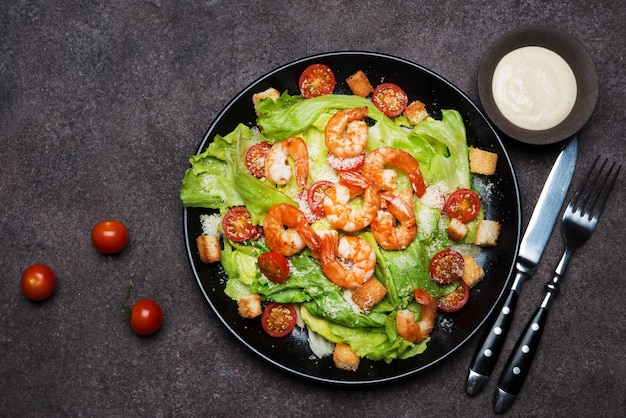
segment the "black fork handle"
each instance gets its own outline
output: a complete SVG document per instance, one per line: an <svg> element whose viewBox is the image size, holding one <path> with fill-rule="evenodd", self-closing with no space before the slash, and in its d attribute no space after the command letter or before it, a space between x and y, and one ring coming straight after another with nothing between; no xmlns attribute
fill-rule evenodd
<svg viewBox="0 0 626 418"><path fill-rule="evenodd" d="M566 249L559 263L552 280L546 284L546 292L541 304L530 319L518 340L501 374L494 396L494 411L499 414L504 412L512 406L523 385L530 370L544 331L550 305L558 293L560 281L565 273L572 251Z"/></svg>

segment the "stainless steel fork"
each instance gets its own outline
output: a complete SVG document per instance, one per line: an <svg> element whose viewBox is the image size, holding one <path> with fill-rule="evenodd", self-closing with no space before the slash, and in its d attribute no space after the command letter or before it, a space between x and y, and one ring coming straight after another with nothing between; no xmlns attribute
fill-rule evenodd
<svg viewBox="0 0 626 418"><path fill-rule="evenodd" d="M600 157L597 157L587 175L579 191L575 194L565 210L562 220L561 227L562 234L565 245L565 250L557 266L552 280L547 283L545 295L540 306L530 320L516 344L499 380L494 399L494 412L503 413L511 406L519 393L530 368L538 347L546 322L549 307L559 291L559 284L565 273L570 259L574 252L584 244L593 234L612 188L621 169L621 165L611 164L606 160L597 168Z"/></svg>

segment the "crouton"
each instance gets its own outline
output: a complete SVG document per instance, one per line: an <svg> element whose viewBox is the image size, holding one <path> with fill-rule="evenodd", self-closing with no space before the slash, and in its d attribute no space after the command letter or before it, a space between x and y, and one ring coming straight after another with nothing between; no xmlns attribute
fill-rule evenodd
<svg viewBox="0 0 626 418"><path fill-rule="evenodd" d="M350 371L356 371L359 365L360 357L354 352L351 349L347 344L337 343L335 346L333 354L333 358L335 366L340 369Z"/></svg>
<svg viewBox="0 0 626 418"><path fill-rule="evenodd" d="M476 263L476 260L471 255L467 255L463 257L464 261L464 269L462 279L470 288L472 287L483 279L485 275L485 273L482 267Z"/></svg>
<svg viewBox="0 0 626 418"><path fill-rule="evenodd" d="M349 87L353 94L362 97L366 97L371 94L374 90L367 77L363 71L359 70L354 74L347 78L346 81Z"/></svg>
<svg viewBox="0 0 626 418"><path fill-rule="evenodd" d="M469 155L470 166L470 170L472 173L486 175L493 175L495 172L498 158L497 154L476 148L470 148Z"/></svg>
<svg viewBox="0 0 626 418"><path fill-rule="evenodd" d="M447 228L448 236L453 240L458 242L462 240L468 232L469 230L468 226L456 218L451 218L450 222Z"/></svg>
<svg viewBox="0 0 626 418"><path fill-rule="evenodd" d="M403 113L407 118L412 125L416 125L423 121L428 115L427 111L426 111L424 103L418 100L416 100L409 104Z"/></svg>
<svg viewBox="0 0 626 418"><path fill-rule="evenodd" d="M197 237L196 241L199 253L200 259L203 263L207 263L207 264L215 262L220 261L221 257L221 253L220 240L218 236L208 235L202 235Z"/></svg>
<svg viewBox="0 0 626 418"><path fill-rule="evenodd" d="M254 318L262 314L262 308L259 294L251 294L240 297L238 301L238 308L240 316L244 318Z"/></svg>
<svg viewBox="0 0 626 418"><path fill-rule="evenodd" d="M501 226L498 221L488 220L480 220L478 223L474 240L474 244L481 246L496 246L497 242L500 232Z"/></svg>
<svg viewBox="0 0 626 418"><path fill-rule="evenodd" d="M362 309L363 311L368 312L386 296L387 290L377 279L372 277L363 284L357 287L352 294L352 301Z"/></svg>
<svg viewBox="0 0 626 418"><path fill-rule="evenodd" d="M255 106L255 108L259 101L265 98L271 98L272 100L276 100L280 98L280 92L274 88L270 87L264 91L253 95L252 99ZM257 116L262 116L259 112L255 110Z"/></svg>

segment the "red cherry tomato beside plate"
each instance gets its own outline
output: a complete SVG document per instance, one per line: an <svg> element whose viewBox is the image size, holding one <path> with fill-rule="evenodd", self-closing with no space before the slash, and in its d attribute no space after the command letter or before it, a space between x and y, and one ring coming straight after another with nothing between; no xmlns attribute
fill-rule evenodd
<svg viewBox="0 0 626 418"><path fill-rule="evenodd" d="M126 227L122 222L115 220L106 220L98 223L92 228L91 235L92 242L97 250L105 254L114 254L119 252L124 249L128 242L128 231Z"/></svg>
<svg viewBox="0 0 626 418"><path fill-rule="evenodd" d="M56 277L54 271L48 266L44 264L33 264L24 270L20 282L21 289L24 295L29 299L35 301L41 301L50 297L54 290L56 282Z"/></svg>
<svg viewBox="0 0 626 418"><path fill-rule="evenodd" d="M144 298L136 301L131 308L130 325L131 328L134 333L145 336L155 333L160 327L162 322L163 316L162 310L159 304L153 300Z"/></svg>

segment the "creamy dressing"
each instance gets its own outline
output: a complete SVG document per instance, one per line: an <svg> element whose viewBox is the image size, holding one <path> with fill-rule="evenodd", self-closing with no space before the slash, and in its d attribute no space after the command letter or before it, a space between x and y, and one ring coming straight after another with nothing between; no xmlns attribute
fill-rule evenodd
<svg viewBox="0 0 626 418"><path fill-rule="evenodd" d="M492 90L495 103L502 114L512 123L522 128L535 131L549 129L561 123L570 113L576 100L577 90L576 79L571 68L561 56L546 48L535 46L529 46L514 50L505 55L496 66L492 81Z"/></svg>

